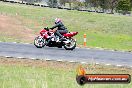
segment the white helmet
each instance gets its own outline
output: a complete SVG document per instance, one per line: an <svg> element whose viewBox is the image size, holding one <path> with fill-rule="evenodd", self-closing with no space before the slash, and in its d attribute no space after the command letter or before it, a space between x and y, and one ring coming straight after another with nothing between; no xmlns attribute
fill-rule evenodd
<svg viewBox="0 0 132 88"><path fill-rule="evenodd" d="M55 24L58 24L56 23L61 22L61 19L60 18L56 18L55 20Z"/></svg>

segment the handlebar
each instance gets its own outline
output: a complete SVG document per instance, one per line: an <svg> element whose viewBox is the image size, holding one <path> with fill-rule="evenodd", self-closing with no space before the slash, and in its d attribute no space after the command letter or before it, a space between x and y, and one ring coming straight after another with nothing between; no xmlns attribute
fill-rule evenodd
<svg viewBox="0 0 132 88"><path fill-rule="evenodd" d="M51 31L55 31L52 29L47 27L43 29L46 29L44 30Z"/></svg>
<svg viewBox="0 0 132 88"><path fill-rule="evenodd" d="M45 30L49 31L49 28L47 27L43 29L45 29Z"/></svg>

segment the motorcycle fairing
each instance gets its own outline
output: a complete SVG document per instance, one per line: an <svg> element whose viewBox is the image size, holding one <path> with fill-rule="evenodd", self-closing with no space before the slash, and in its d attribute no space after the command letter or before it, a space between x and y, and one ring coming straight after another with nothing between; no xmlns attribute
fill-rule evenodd
<svg viewBox="0 0 132 88"><path fill-rule="evenodd" d="M72 37L78 34L78 32L70 32L62 35L65 37Z"/></svg>

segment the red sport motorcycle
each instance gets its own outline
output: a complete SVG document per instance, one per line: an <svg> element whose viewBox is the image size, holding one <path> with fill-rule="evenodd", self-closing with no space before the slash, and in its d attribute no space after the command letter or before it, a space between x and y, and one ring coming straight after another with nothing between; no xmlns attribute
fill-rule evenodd
<svg viewBox="0 0 132 88"><path fill-rule="evenodd" d="M78 32L71 32L63 34L62 33L63 37L64 35L65 41L60 41L59 36L58 36L54 34L56 32L52 30L51 31L48 27L46 28L45 28L40 31L40 35L35 38L34 40L34 44L37 48L41 48L45 46L54 47L62 48L63 45L66 50L71 50L75 49L76 45L76 43L75 39L71 38L74 36L78 34Z"/></svg>

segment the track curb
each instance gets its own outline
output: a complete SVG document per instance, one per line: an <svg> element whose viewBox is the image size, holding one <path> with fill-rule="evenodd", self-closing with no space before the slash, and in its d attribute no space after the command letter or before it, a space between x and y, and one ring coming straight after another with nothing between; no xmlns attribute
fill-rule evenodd
<svg viewBox="0 0 132 88"><path fill-rule="evenodd" d="M18 57L7 56L3 56L1 57L11 58L24 59L36 60L49 61L62 62L60 63L64 62L73 63L83 64L81 65L86 64L84 65L89 64L91 63L89 62L83 62L75 61L71 60L73 61L68 61L59 59L55 60L49 59L42 59L36 58L32 58ZM95 63L95 65L101 65L110 66L122 68L128 68L132 69L132 66L128 66L117 64L118 65L113 65L108 63L104 64L100 63Z"/></svg>

